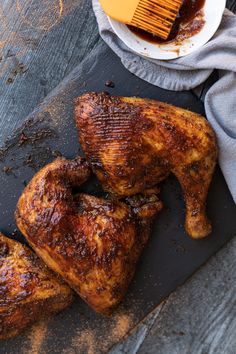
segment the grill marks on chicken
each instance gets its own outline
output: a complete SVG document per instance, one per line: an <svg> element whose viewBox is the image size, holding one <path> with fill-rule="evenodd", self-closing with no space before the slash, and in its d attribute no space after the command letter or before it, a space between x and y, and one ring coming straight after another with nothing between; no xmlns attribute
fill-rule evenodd
<svg viewBox="0 0 236 354"><path fill-rule="evenodd" d="M29 248L0 234L0 339L7 339L17 335L25 329L29 325L40 318L60 311L72 303L72 292L68 286L61 282L42 262Z"/></svg>
<svg viewBox="0 0 236 354"><path fill-rule="evenodd" d="M139 98L117 97L112 97L105 93L88 93L77 99L76 112L76 121L79 133L79 138L87 159L106 190L119 197L130 196L144 192L153 187L173 173L179 181L182 187L186 203L186 219L185 226L188 233L194 238L206 237L211 231L211 226L206 216L205 209L206 199L216 164L218 150L214 132L206 120L198 114L157 101Z"/></svg>
<svg viewBox="0 0 236 354"><path fill-rule="evenodd" d="M142 250L148 239L153 218L163 206L156 195L144 197L137 196L131 203L136 204L133 208L121 202L111 201L84 194L73 195L73 188L78 187L90 176L90 169L84 159L80 158L71 161L60 158L45 167L35 175L24 191L18 202L16 213L17 225L35 251L44 261L48 266L61 275L76 292L96 311L106 314L121 301L133 276L138 259Z"/></svg>

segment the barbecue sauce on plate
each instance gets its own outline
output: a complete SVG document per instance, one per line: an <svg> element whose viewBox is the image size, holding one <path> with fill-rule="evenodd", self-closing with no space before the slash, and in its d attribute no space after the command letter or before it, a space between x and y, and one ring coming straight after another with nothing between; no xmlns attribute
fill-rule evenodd
<svg viewBox="0 0 236 354"><path fill-rule="evenodd" d="M199 32L205 23L204 18L203 11L201 11L205 3L205 0L183 0L183 4L179 12L168 39L165 40L157 36L136 27L128 25L128 28L139 37L151 43L164 44L169 42L178 41L178 42L182 40L190 37L195 34Z"/></svg>

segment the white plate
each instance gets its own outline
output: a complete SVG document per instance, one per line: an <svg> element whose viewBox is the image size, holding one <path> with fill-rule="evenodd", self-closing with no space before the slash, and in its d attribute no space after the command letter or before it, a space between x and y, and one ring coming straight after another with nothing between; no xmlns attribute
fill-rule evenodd
<svg viewBox="0 0 236 354"><path fill-rule="evenodd" d="M205 24L200 32L190 38L186 39L180 44L154 44L144 40L139 37L130 31L127 26L109 17L108 17L110 24L114 31L117 35L129 48L142 56L144 56L155 59L168 60L177 58L191 53L195 51L209 41L215 33L219 27L226 4L226 0L206 0L204 7L205 19Z"/></svg>

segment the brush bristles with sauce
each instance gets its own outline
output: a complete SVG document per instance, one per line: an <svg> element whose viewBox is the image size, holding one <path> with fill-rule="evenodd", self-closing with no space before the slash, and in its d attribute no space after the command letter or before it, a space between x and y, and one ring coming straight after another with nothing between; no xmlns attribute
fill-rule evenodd
<svg viewBox="0 0 236 354"><path fill-rule="evenodd" d="M105 12L111 17L119 21L127 24L132 25L151 33L164 39L167 39L170 33L179 11L183 2L182 0L119 0L121 1L113 0L100 0L102 6Z"/></svg>

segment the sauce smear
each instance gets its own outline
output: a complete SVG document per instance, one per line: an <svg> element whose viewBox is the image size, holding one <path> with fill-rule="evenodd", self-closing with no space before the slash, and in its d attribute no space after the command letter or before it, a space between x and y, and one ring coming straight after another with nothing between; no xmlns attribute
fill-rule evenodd
<svg viewBox="0 0 236 354"><path fill-rule="evenodd" d="M183 0L183 4L179 12L168 39L165 40L157 36L136 27L128 25L128 28L134 33L141 38L149 42L154 43L162 44L175 40L181 33L181 39L184 39L193 35L199 32L203 26L205 22L203 18L199 19L194 23L195 17L199 14L205 3L205 0ZM184 31L181 30L182 25L193 22L190 26L191 27L187 30L187 34L188 35L184 36Z"/></svg>

